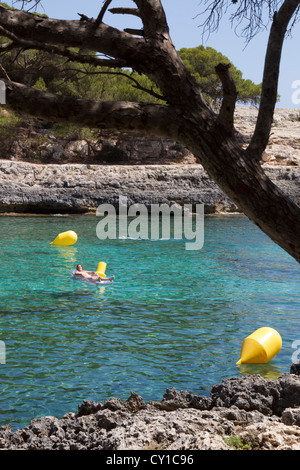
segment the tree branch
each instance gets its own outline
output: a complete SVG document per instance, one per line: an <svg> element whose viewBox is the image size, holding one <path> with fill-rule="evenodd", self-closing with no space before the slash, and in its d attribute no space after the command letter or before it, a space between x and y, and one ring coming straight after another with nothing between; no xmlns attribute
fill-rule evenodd
<svg viewBox="0 0 300 470"><path fill-rule="evenodd" d="M90 22L75 20L58 20L41 17L22 11L17 10L13 11L0 7L0 25L8 31L23 39L36 42L37 37L39 43L79 48L102 53L124 61L123 64L128 67L137 67L144 57L146 45L143 39L131 35L127 33L101 23L96 29L94 20Z"/></svg>
<svg viewBox="0 0 300 470"><path fill-rule="evenodd" d="M187 102L183 95L179 91L187 76L189 81L189 100L194 104L195 98L204 109L209 109L202 96L199 87L187 71L174 46L168 34L168 27L164 11L159 0L136 0L135 2L140 10L143 11L142 18L145 28L145 38L140 38L101 23L98 28L94 28L94 21L60 20L38 17L32 14L17 10L13 11L0 7L0 25L23 40L27 40L49 45L53 45L65 48L75 47L86 50L99 52L123 61L121 66L130 68L148 76L160 89L168 102L176 103Z"/></svg>
<svg viewBox="0 0 300 470"><path fill-rule="evenodd" d="M262 93L259 111L255 129L252 139L247 149L247 153L250 157L259 161L268 143L273 120L273 116L277 98L278 82L281 56L283 43L287 30L288 25L293 15L299 6L299 0L285 0L278 12L275 12L269 38L265 61L262 86Z"/></svg>
<svg viewBox="0 0 300 470"><path fill-rule="evenodd" d="M18 37L14 34L4 28L0 25L0 34L12 40L11 43L0 46L0 53L14 48L31 49L43 50L44 51L52 54L56 54L67 58L71 61L94 65L94 66L109 67L113 67L117 68L126 66L126 62L121 60L107 59L101 59L98 57L90 55L86 55L75 52L65 47L61 46L51 45L44 43L36 41L25 40Z"/></svg>
<svg viewBox="0 0 300 470"><path fill-rule="evenodd" d="M219 63L215 68L216 72L220 79L222 83L223 89L223 99L221 107L216 123L217 126L222 126L226 134L231 135L233 131L234 113L237 96L237 92L236 88L235 83L229 71L231 64L225 64Z"/></svg>
<svg viewBox="0 0 300 470"><path fill-rule="evenodd" d="M97 26L101 23L102 23L103 19L104 16L106 11L110 4L111 4L112 0L108 0L104 1L104 4L95 22L96 27Z"/></svg>
<svg viewBox="0 0 300 470"><path fill-rule="evenodd" d="M125 28L124 31L128 33L133 35L138 36L144 37L145 33L144 35L144 31L145 30L141 29Z"/></svg>
<svg viewBox="0 0 300 470"><path fill-rule="evenodd" d="M160 0L134 0L134 1L138 7L143 24L144 25L145 37L150 38L156 38L156 39L160 36L164 36L165 34L169 35L169 29L164 10Z"/></svg>
<svg viewBox="0 0 300 470"><path fill-rule="evenodd" d="M110 13L115 14L123 14L132 15L141 18L141 17L139 9L133 8L127 8L122 7L118 8L113 8L109 9Z"/></svg>
<svg viewBox="0 0 300 470"><path fill-rule="evenodd" d="M5 43L0 46L0 53L5 52L6 52L15 48L17 46L13 43L15 42L11 42L9 43Z"/></svg>
<svg viewBox="0 0 300 470"><path fill-rule="evenodd" d="M90 75L113 75L122 76L129 80L133 82L133 88L135 88L146 93L155 98L159 100L166 101L163 95L161 95L157 93L151 89L144 87L132 76L127 73L119 71L96 71L94 72L81 70L79 69L71 69L69 68L68 70L83 74Z"/></svg>
<svg viewBox="0 0 300 470"><path fill-rule="evenodd" d="M170 138L177 136L179 125L176 116L172 107L161 105L145 104L141 103L120 101L98 101L78 99L62 95L56 95L52 93L46 92L17 83L6 80L4 80L8 85L7 89L6 100L8 106L21 115L35 116L41 119L60 122L70 123L84 127L107 129L113 129L131 132L146 132L151 135Z"/></svg>
<svg viewBox="0 0 300 470"><path fill-rule="evenodd" d="M247 43L259 32L265 29L278 5L278 0L234 0L230 1L226 0L202 0L202 3L208 4L207 8L195 17L205 16L206 18L203 23L198 26L202 26L203 36L217 31L222 20L226 14L229 14L231 8L231 13L229 17L232 27L235 23L235 31L241 26L241 35L246 38Z"/></svg>

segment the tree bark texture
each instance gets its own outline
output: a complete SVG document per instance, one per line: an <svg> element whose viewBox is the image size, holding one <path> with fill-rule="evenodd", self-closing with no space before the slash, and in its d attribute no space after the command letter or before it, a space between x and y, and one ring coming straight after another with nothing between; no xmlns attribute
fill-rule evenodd
<svg viewBox="0 0 300 470"><path fill-rule="evenodd" d="M236 138L232 123L236 94L226 66L219 68L224 90L224 101L219 115L215 114L203 98L200 87L186 69L177 53L170 37L167 21L160 0L135 0L136 10L113 9L115 13L132 14L141 18L144 37L139 37L116 29L95 20L68 21L43 18L21 11L13 11L0 7L0 25L13 40L13 35L25 41L33 41L38 48L57 46L56 51L62 48L77 47L102 53L149 77L158 85L167 105L148 105L141 103L119 102L95 102L54 95L7 81L7 102L15 111L49 120L67 122L89 127L122 130L169 138L185 145L193 152L210 176L240 209L275 242L300 263L300 209L277 188L264 173L259 161L268 141L269 125L258 124L249 152L241 147ZM259 120L267 117L269 123L274 111L273 97L280 63L271 64L270 57L275 51L279 59L285 30L299 2L292 0L285 0L280 13L280 32L277 34L273 23L266 60L265 77L275 74L270 101L265 86Z"/></svg>

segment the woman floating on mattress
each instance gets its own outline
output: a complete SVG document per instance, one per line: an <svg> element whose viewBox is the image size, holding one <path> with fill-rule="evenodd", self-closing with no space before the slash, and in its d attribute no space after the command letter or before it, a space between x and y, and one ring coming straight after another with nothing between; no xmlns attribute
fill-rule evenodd
<svg viewBox="0 0 300 470"><path fill-rule="evenodd" d="M96 281L101 281L102 278L96 273L98 272L82 270L84 269L83 268L81 264L79 264L78 263L77 268L74 274L77 275L79 275L86 279L90 279ZM109 278L105 278L106 280L111 281L116 277L114 276L113 276Z"/></svg>

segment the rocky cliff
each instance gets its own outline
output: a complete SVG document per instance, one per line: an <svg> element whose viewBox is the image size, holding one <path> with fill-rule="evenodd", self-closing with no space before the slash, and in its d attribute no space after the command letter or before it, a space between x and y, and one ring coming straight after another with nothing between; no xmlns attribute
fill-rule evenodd
<svg viewBox="0 0 300 470"><path fill-rule="evenodd" d="M133 166L66 164L62 165L48 164L33 164L25 162L0 161L0 212L55 213L82 213L90 211L95 211L99 204L110 203L118 207L119 201L119 196L127 196L129 205L134 203L153 204L205 204L205 213L224 212L237 212L237 208L208 176L201 165L141 165ZM278 186L291 198L300 205L300 167L292 166L266 167L265 171Z"/></svg>
<svg viewBox="0 0 300 470"><path fill-rule="evenodd" d="M50 134L43 133L43 140L36 134L27 138L18 136L6 151L5 159L0 160L0 212L59 213L82 213L95 210L99 204L106 202L118 205L119 196L127 196L129 204L137 202L149 205L154 203L205 204L205 213L222 212L235 212L239 209L227 198L196 161L194 156L186 149L174 142L121 135L107 134L94 142L87 140L62 140ZM263 156L263 167L272 180L291 198L300 206L300 125L298 110L278 109L275 114L272 132L268 146ZM244 137L245 142L249 139L254 128L257 110L252 108L236 107L235 127Z"/></svg>

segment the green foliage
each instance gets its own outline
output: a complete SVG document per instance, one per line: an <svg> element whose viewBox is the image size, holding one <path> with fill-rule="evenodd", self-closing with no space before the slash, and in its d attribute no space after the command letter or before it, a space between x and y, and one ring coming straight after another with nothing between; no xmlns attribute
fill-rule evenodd
<svg viewBox="0 0 300 470"><path fill-rule="evenodd" d="M14 10L16 9L10 6L4 2L0 2L0 6L9 10Z"/></svg>
<svg viewBox="0 0 300 470"><path fill-rule="evenodd" d="M67 66L53 79L48 81L48 88L51 92L66 94L72 97L97 100L115 100L153 102L160 102L160 100L149 94L138 87L153 91L159 94L159 90L146 76L125 70L110 69L102 67L97 67L75 63Z"/></svg>
<svg viewBox="0 0 300 470"><path fill-rule="evenodd" d="M256 85L250 80L243 79L242 72L233 65L226 56L210 47L199 46L195 48L184 48L179 51L179 54L188 69L200 85L206 98L210 101L217 101L222 99L222 87L221 82L215 71L215 67L220 63L231 63L230 72L236 84L238 95L238 101L244 103L258 104L260 100L261 90L261 85Z"/></svg>
<svg viewBox="0 0 300 470"><path fill-rule="evenodd" d="M233 435L228 438L226 438L224 439L225 443L234 448L237 450L251 450L251 445L244 440L241 436L235 435Z"/></svg>
<svg viewBox="0 0 300 470"><path fill-rule="evenodd" d="M14 10L14 11L17 9L10 6L6 3L4 2L0 2L0 6L5 8L9 10ZM47 18L49 17L45 14L41 14L36 12L31 12L35 15L41 17Z"/></svg>
<svg viewBox="0 0 300 470"><path fill-rule="evenodd" d="M162 94L154 83L146 76L128 70L107 68L70 61L65 58L44 51L34 50L25 50L21 51L14 49L1 55L1 63L10 78L14 81L23 83L29 86L59 94L65 94L77 98L100 100L109 100L140 101L148 103L166 103L158 97ZM210 101L217 101L222 99L222 87L219 79L215 71L215 66L221 63L229 63L229 59L211 47L199 47L179 50L179 54L189 70L199 83L206 98ZM260 101L261 86L255 84L250 80L244 80L241 73L232 63L230 70L237 87L239 102L256 104ZM96 53L84 51L84 55L88 54L92 57L96 57ZM6 38L0 37L0 43L7 42ZM72 52L79 52L77 48L72 48Z"/></svg>
<svg viewBox="0 0 300 470"><path fill-rule="evenodd" d="M76 126L64 124L55 123L50 126L52 133L57 137L63 139L83 140L83 139L92 140L98 137L98 131L93 129L85 128L80 128Z"/></svg>
<svg viewBox="0 0 300 470"><path fill-rule="evenodd" d="M19 117L18 117L12 113L9 113L9 115L7 115L1 112L1 107L0 109L0 141L3 141L15 135L15 130L17 125L19 125L21 121Z"/></svg>
<svg viewBox="0 0 300 470"><path fill-rule="evenodd" d="M48 90L47 89L47 87L45 83L45 82L42 77L39 77L39 78L36 82L34 86L34 88L44 91Z"/></svg>

